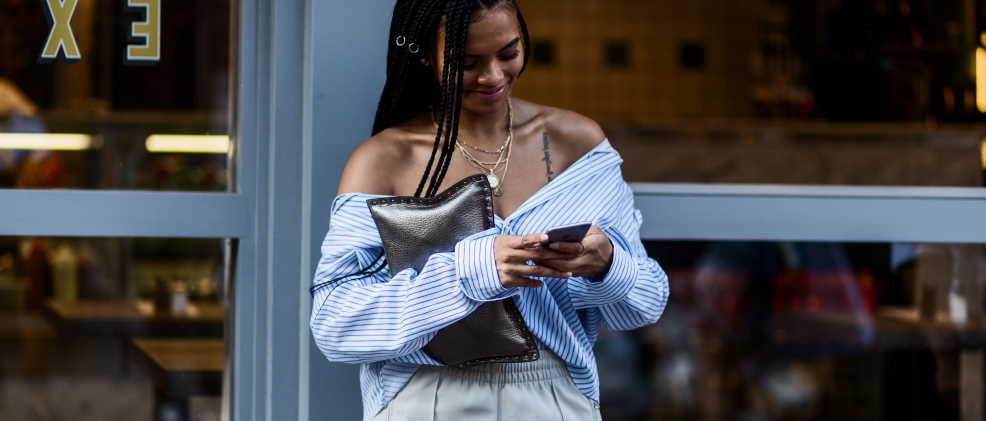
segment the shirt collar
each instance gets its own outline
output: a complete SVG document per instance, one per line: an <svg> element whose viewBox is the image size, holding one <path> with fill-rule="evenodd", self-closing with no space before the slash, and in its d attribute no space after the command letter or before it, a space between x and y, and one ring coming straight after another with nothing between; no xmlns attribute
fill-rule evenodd
<svg viewBox="0 0 986 421"><path fill-rule="evenodd" d="M523 203L510 215L504 221L514 220L520 217L525 213L537 207L556 195L567 192L572 188L584 182L601 171L622 163L622 159L607 139L603 139L598 145L582 156L555 178L542 187Z"/></svg>

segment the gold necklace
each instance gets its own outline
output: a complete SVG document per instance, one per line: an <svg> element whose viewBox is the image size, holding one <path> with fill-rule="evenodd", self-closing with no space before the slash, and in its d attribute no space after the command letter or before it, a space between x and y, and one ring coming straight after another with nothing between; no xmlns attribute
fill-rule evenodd
<svg viewBox="0 0 986 421"><path fill-rule="evenodd" d="M504 161L504 156L502 153L498 156L496 161L485 161L481 160L467 150L462 148L463 145L457 145L458 148L460 148L463 155L471 162L475 162L480 164L485 167L490 167L495 168L500 166Z"/></svg>
<svg viewBox="0 0 986 421"><path fill-rule="evenodd" d="M496 154L497 155L501 154L507 146L507 141L503 142L496 151L490 151L470 144L466 142L461 142L462 145L475 151L492 155Z"/></svg>
<svg viewBox="0 0 986 421"><path fill-rule="evenodd" d="M456 145L465 158L469 162L475 167L485 172L486 176L495 196L502 196L502 181L506 177L509 166L509 161L512 150L513 131L512 126L513 121L512 102L508 96L507 103L507 137L504 143L499 149L497 160L492 162L481 161L470 153L457 138ZM504 167L502 178L496 175L496 171L502 164Z"/></svg>

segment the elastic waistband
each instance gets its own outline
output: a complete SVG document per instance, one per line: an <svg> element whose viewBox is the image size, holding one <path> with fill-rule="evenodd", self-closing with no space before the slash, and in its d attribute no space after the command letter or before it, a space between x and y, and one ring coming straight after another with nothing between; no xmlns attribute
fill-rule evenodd
<svg viewBox="0 0 986 421"><path fill-rule="evenodd" d="M548 381L563 378L568 378L569 374L566 363L552 351L542 348L539 352L540 358L534 361L518 363L503 363L485 364L466 368L422 366L419 370L438 371L446 378L460 379L464 381L494 384L527 383Z"/></svg>

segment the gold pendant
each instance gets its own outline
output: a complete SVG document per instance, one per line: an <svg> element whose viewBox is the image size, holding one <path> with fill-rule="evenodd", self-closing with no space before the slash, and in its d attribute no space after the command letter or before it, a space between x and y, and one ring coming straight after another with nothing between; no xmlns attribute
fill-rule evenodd
<svg viewBox="0 0 986 421"><path fill-rule="evenodd" d="M491 188L495 190L499 189L500 185L500 181L498 177L494 174L491 173L486 175L488 181Z"/></svg>
<svg viewBox="0 0 986 421"><path fill-rule="evenodd" d="M501 187L499 178L494 174L491 173L486 175L488 181L493 191L493 194L498 197L503 195Z"/></svg>

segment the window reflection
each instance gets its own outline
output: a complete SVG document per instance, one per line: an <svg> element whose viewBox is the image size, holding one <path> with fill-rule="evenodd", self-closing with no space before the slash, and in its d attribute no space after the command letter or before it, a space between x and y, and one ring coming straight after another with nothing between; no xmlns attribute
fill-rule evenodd
<svg viewBox="0 0 986 421"><path fill-rule="evenodd" d="M223 370L225 366L224 326L225 322L223 240L169 239L0 237L0 396L0 419L19 420L76 419L85 420L220 420Z"/></svg>
<svg viewBox="0 0 986 421"><path fill-rule="evenodd" d="M605 332L595 349L599 360L604 414L607 420L677 419L728 420L916 419L931 420L976 418L984 384L981 346L986 335L984 312L986 280L986 246L957 244L779 243L762 242L648 242L648 250L668 271L672 288L671 301L659 324L633 332Z"/></svg>
<svg viewBox="0 0 986 421"><path fill-rule="evenodd" d="M532 62L514 90L517 96L583 113L602 123L611 141L625 158L625 177L636 182L687 182L962 186L982 186L981 142L986 134L986 117L977 103L986 101L986 66L977 66L977 57L986 57L982 38L984 3L980 1L946 0L767 0L717 1L558 0L529 2L522 5L533 38L552 40L553 63Z"/></svg>
<svg viewBox="0 0 986 421"><path fill-rule="evenodd" d="M227 162L230 148L210 147L212 135L223 137L228 145L230 66L230 0L206 0L191 2L159 2L161 16L154 40L160 44L158 60L127 60L127 46L139 44L143 38L134 38L132 23L146 20L144 8L126 8L126 3L114 0L78 1L72 13L70 28L82 57L76 61L60 58L38 60L49 33L47 3L24 0L5 0L0 18L0 188L46 189L50 188L221 191L228 190ZM147 147L147 138L157 135L181 135L193 141L180 148L162 151ZM56 139L67 136L86 136L90 140L66 149Z"/></svg>

